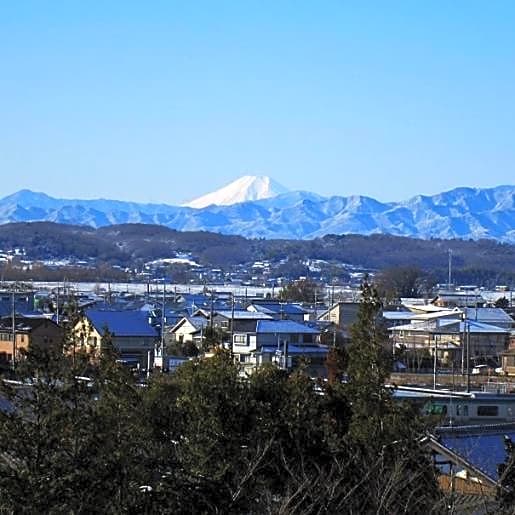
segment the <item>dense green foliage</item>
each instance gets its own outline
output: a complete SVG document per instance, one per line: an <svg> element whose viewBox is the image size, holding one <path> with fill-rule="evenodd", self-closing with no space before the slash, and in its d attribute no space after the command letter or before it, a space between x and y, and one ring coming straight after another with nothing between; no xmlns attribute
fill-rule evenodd
<svg viewBox="0 0 515 515"><path fill-rule="evenodd" d="M101 343L103 354L98 363L92 364L81 356L31 350L18 369L18 378L25 384L2 384L3 393L15 409L0 412L0 513L162 513L285 514L440 513L445 511L431 462L420 440L422 429L412 413L394 403L383 385L389 363L382 347L383 330L375 323L379 302L373 289L365 284L359 319L352 331L353 342L343 363L348 365L349 383L317 384L300 369L290 374L273 366L262 366L249 378L242 378L239 369L224 350L216 352L212 358L187 362L173 375L156 375L145 388L138 386L128 372L116 362L108 333Z"/></svg>
<svg viewBox="0 0 515 515"><path fill-rule="evenodd" d="M137 388L130 377L112 361L106 359L88 372L94 383L94 394L84 381L75 379L78 368L56 356L31 355L25 363L25 373L37 374L38 380L28 389L15 388L9 395L18 408L15 412L0 415L0 512L26 513L355 513L430 512L439 498L431 479L431 467L423 454L415 466L405 459L407 442L385 455L378 446L368 452L348 431L353 415L342 386L326 387L324 396L317 394L310 379L300 372L289 375L276 368L264 367L247 381L242 381L236 368L224 353L217 353L213 359L187 363L174 377L158 377L146 388ZM424 475L424 487L419 484Z"/></svg>

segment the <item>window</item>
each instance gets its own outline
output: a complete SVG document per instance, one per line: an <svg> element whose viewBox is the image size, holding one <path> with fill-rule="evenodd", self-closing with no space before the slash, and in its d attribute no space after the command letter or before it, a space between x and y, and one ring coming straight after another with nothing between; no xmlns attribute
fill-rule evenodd
<svg viewBox="0 0 515 515"><path fill-rule="evenodd" d="M447 413L447 406L442 404L431 404L428 409L428 414L431 415L446 415Z"/></svg>
<svg viewBox="0 0 515 515"><path fill-rule="evenodd" d="M484 405L482 406L478 406L477 411L477 415L479 416L492 417L498 416L498 406L492 405Z"/></svg>
<svg viewBox="0 0 515 515"><path fill-rule="evenodd" d="M247 345L247 335L243 334L235 334L234 337L234 344L241 345Z"/></svg>
<svg viewBox="0 0 515 515"><path fill-rule="evenodd" d="M240 354L239 357L239 361L240 363L244 363L248 361L249 356L244 354Z"/></svg>
<svg viewBox="0 0 515 515"><path fill-rule="evenodd" d="M456 407L456 414L459 416L468 416L468 405L460 404L459 403Z"/></svg>

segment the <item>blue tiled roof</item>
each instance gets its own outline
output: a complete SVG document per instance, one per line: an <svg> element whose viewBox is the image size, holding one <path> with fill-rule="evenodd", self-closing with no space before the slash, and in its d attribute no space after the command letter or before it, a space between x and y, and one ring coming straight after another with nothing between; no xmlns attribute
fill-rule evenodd
<svg viewBox="0 0 515 515"><path fill-rule="evenodd" d="M187 320L198 330L199 330L208 326L209 322L207 319L201 316L197 316L195 317L186 317Z"/></svg>
<svg viewBox="0 0 515 515"><path fill-rule="evenodd" d="M460 332L464 332L469 330L472 333L509 333L509 330L501 328L497 326L479 322L469 320L466 322L460 322Z"/></svg>
<svg viewBox="0 0 515 515"><path fill-rule="evenodd" d="M461 435L445 435L441 437L441 443L461 456L492 478L498 480L497 466L505 461L506 453L504 442L504 435L508 436L511 440L515 442L515 431L503 431L499 434Z"/></svg>
<svg viewBox="0 0 515 515"><path fill-rule="evenodd" d="M259 320L256 325L256 333L288 334L319 334L319 331L308 326L291 320L280 320L276 321L272 320Z"/></svg>
<svg viewBox="0 0 515 515"><path fill-rule="evenodd" d="M302 315L308 312L302 308L302 307L296 304L288 303L265 303L257 302L252 305L256 310L261 311L267 313L273 313L278 314L283 313L293 315L291 314Z"/></svg>
<svg viewBox="0 0 515 515"><path fill-rule="evenodd" d="M469 320L476 320L484 323L491 324L495 325L495 322L508 323L514 323L514 321L510 315L500 308L472 308L466 307L464 309Z"/></svg>
<svg viewBox="0 0 515 515"><path fill-rule="evenodd" d="M15 307L16 313L27 313L32 312L34 307L33 304L22 299L15 299ZM12 311L12 304L11 300L0 300L0 316L7 316L11 315Z"/></svg>
<svg viewBox="0 0 515 515"><path fill-rule="evenodd" d="M97 331L103 336L106 326L108 331L116 336L141 337L157 337L158 333L148 322L148 316L143 312L139 311L113 311L87 310L86 315Z"/></svg>
<svg viewBox="0 0 515 515"><path fill-rule="evenodd" d="M473 334L480 333L484 333L489 334L493 333L500 334L507 334L511 331L497 326L469 320L466 322L461 321L458 319L443 319L438 327L434 327L431 323L427 321L418 323L400 325L389 328L388 331L396 332L404 330L409 331L416 331L423 332L427 331L438 332L442 332L446 331L456 333L459 325L459 330L462 334L468 331Z"/></svg>

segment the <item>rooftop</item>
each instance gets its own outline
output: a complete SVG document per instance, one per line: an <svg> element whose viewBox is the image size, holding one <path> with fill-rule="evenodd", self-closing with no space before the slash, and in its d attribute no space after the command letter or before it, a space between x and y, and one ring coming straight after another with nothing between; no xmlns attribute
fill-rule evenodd
<svg viewBox="0 0 515 515"><path fill-rule="evenodd" d="M280 320L276 321L270 320L258 320L256 327L256 333L288 334L319 334L319 330L297 322L289 320Z"/></svg>
<svg viewBox="0 0 515 515"><path fill-rule="evenodd" d="M139 310L135 311L118 311L86 310L86 316L100 335L104 334L106 329L115 336L140 337L158 337L157 331L149 324L147 315Z"/></svg>

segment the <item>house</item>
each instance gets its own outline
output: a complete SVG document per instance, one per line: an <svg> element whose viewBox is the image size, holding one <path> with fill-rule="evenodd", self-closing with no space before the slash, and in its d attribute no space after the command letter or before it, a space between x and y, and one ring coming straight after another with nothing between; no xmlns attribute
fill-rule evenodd
<svg viewBox="0 0 515 515"><path fill-rule="evenodd" d="M101 349L102 339L109 333L114 350L118 353L121 360L136 367L145 369L152 366L155 347L158 341L158 332L149 323L147 314L139 310L133 311L119 311L87 310L73 329L75 345L73 351L85 351L97 356Z"/></svg>
<svg viewBox="0 0 515 515"><path fill-rule="evenodd" d="M51 320L43 317L15 317L15 336L13 345L13 329L11 316L0 319L0 362L7 363L12 362L14 354L16 360L20 358L22 350L27 350L35 346L45 347L54 346L57 348L61 348L63 344L64 331L61 327Z"/></svg>
<svg viewBox="0 0 515 515"><path fill-rule="evenodd" d="M245 373L251 374L256 367L264 363L275 363L286 369L296 368L302 359L307 360L310 375L319 376L326 376L325 362L329 348L319 344L320 334L319 330L310 326L289 320L258 320L254 332L235 332L233 336L233 353L237 361L242 364Z"/></svg>
<svg viewBox="0 0 515 515"><path fill-rule="evenodd" d="M213 316L213 325L227 331L242 332L254 332L256 328L256 325L259 320L273 320L273 317L260 311L236 310L222 310L217 312Z"/></svg>
<svg viewBox="0 0 515 515"><path fill-rule="evenodd" d="M169 333L172 337L172 340L180 343L201 342L205 330L209 325L208 319L203 316L183 316L177 323L177 324L170 329Z"/></svg>
<svg viewBox="0 0 515 515"><path fill-rule="evenodd" d="M508 348L501 356L501 367L504 374L511 376L515 376L515 330L511 330Z"/></svg>
<svg viewBox="0 0 515 515"><path fill-rule="evenodd" d="M515 321L503 308L486 308L482 307L476 308L468 308L464 308L466 319L476 321L487 324L492 325L509 330L515 327Z"/></svg>
<svg viewBox="0 0 515 515"><path fill-rule="evenodd" d="M35 308L34 291L18 291L14 292L4 289L0 291L0 317L11 316L13 307L13 299L14 301L14 308L16 313L23 315L33 313Z"/></svg>
<svg viewBox="0 0 515 515"><path fill-rule="evenodd" d="M463 318L464 314L463 310L456 308L452 309L431 307L433 309L423 310L418 309L406 311L407 310L401 310L383 311L382 317L388 328L404 325L408 323L416 323L429 322L437 320L441 321L445 319L450 319L454 320Z"/></svg>
<svg viewBox="0 0 515 515"><path fill-rule="evenodd" d="M467 354L471 365L481 363L489 360L499 362L500 356L506 349L510 331L499 327L469 320L462 320L446 312L440 318L436 313L428 314L423 318L419 317L406 324L391 327L388 329L393 350L402 349L406 354L406 359L411 360L413 366L416 361L419 369L421 356L434 356L435 351L439 362L445 366L466 366Z"/></svg>
<svg viewBox="0 0 515 515"><path fill-rule="evenodd" d="M318 316L318 320L332 322L339 329L347 329L356 321L360 303L353 303L337 302L325 310Z"/></svg>
<svg viewBox="0 0 515 515"><path fill-rule="evenodd" d="M503 373L509 376L515 376L515 347L507 350L501 354L501 366Z"/></svg>
<svg viewBox="0 0 515 515"><path fill-rule="evenodd" d="M383 317L389 326L394 325L399 325L411 320L423 320L432 317L436 317L440 318L445 317L449 318L456 317L496 326L506 329L510 329L514 326L515 322L511 316L502 308L467 307L459 308L443 308L430 305L423 306L409 305L404 305L407 310L399 311L383 311Z"/></svg>
<svg viewBox="0 0 515 515"><path fill-rule="evenodd" d="M475 500L477 504L473 510L471 505L465 513L494 513L498 511L498 506L494 502L500 486L500 473L508 455L508 451L515 439L515 424L504 424L499 426L494 425L462 427L438 427L436 433L425 438L425 442L433 454L435 463L440 474L439 481L441 487L455 494L467 494L470 502Z"/></svg>
<svg viewBox="0 0 515 515"><path fill-rule="evenodd" d="M186 363L192 359L187 357L181 356L166 356L166 362L165 360L166 365L165 368L168 372L173 373L177 371L179 367L185 363Z"/></svg>
<svg viewBox="0 0 515 515"><path fill-rule="evenodd" d="M403 325L409 323L416 318L416 314L411 311L405 310L399 309L401 310L386 310L382 312L382 317L385 324L387 328Z"/></svg>
<svg viewBox="0 0 515 515"><path fill-rule="evenodd" d="M290 320L302 323L305 318L305 316L308 312L298 304L284 302L264 301L265 302L255 301L247 307L247 311L263 313L270 316L275 320Z"/></svg>
<svg viewBox="0 0 515 515"><path fill-rule="evenodd" d="M474 292L466 291L441 291L431 302L434 306L441 307L482 307L486 304L486 300L481 295Z"/></svg>

